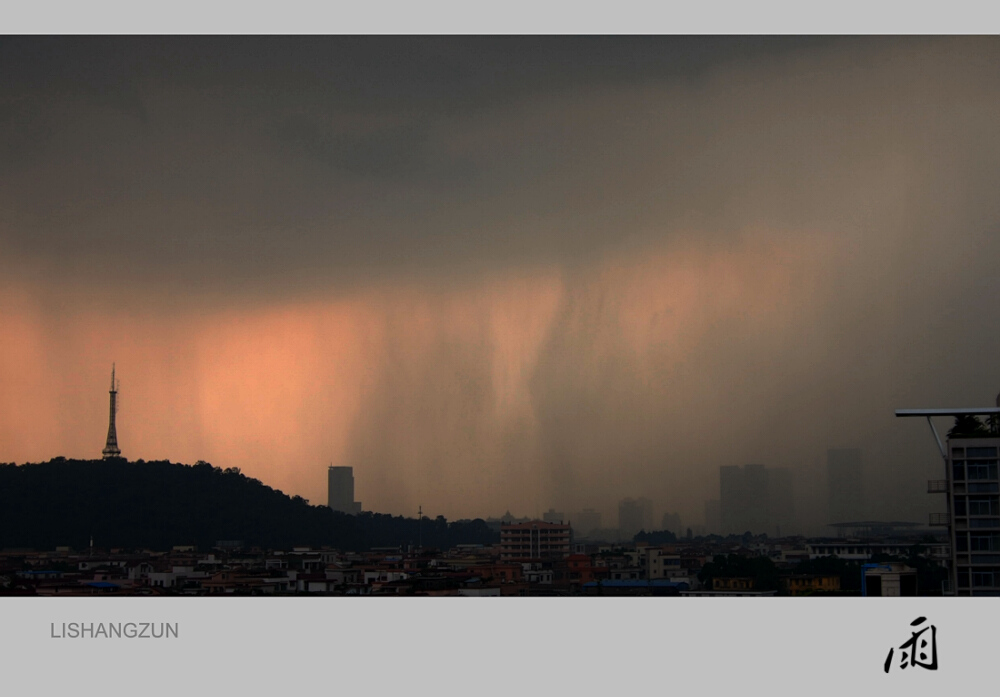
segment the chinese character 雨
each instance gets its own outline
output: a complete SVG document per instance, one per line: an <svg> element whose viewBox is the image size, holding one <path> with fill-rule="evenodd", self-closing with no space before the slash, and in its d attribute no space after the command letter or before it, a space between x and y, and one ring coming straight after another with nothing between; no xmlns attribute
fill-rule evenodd
<svg viewBox="0 0 1000 697"><path fill-rule="evenodd" d="M919 666L933 671L938 668L936 642L936 627L932 625L921 630L912 632L911 638L900 646L901 654L901 661L900 668L904 669L909 666ZM887 674L890 670L894 649L891 648L884 664L884 669ZM925 617L919 617L910 623L913 628L927 621ZM930 640L923 635L930 629ZM928 653L931 658L928 663Z"/></svg>

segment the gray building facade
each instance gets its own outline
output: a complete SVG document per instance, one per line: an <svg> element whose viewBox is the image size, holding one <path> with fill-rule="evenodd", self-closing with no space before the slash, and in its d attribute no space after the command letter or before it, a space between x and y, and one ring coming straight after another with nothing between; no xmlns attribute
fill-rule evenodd
<svg viewBox="0 0 1000 697"><path fill-rule="evenodd" d="M361 502L354 501L354 483L353 468L344 466L330 466L328 470L328 507L334 510L354 515L361 512Z"/></svg>
<svg viewBox="0 0 1000 697"><path fill-rule="evenodd" d="M937 486L935 482L930 482L929 491L946 493L949 498L949 519L953 539L952 566L952 580L957 596L1000 596L1000 478L998 474L998 452L1000 436L979 438L953 438L948 440L948 478L946 486ZM939 514L931 514L931 525L943 524L946 519Z"/></svg>

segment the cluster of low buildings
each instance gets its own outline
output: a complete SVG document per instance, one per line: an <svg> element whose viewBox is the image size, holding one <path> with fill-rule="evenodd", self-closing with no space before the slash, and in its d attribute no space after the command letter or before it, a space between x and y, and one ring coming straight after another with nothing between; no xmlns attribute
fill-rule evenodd
<svg viewBox="0 0 1000 697"><path fill-rule="evenodd" d="M0 551L0 594L45 596L102 595L294 595L492 596L741 595L806 594L841 591L840 577L796 573L796 566L804 560L833 555L866 560L873 554L905 553L913 542L840 539L706 537L667 544L573 542L570 525L541 521L504 524L498 545L462 545L446 550L387 547L359 553L327 548L297 547L285 550L246 548L237 541L220 542L211 552L181 545L165 552L111 549L76 551L61 547L53 551L9 550ZM746 557L769 557L781 573L781 590L755 588L752 578L715 578L709 587L699 581L699 572L716 557L734 554ZM937 545L925 543L927 557L945 554ZM886 574L886 568L873 569L873 573Z"/></svg>

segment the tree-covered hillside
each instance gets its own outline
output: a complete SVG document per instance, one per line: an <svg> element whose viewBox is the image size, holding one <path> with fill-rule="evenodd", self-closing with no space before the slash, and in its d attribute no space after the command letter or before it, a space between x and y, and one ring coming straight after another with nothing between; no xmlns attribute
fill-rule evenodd
<svg viewBox="0 0 1000 697"><path fill-rule="evenodd" d="M193 544L205 550L220 540L242 540L245 545L272 548L328 545L342 549L362 551L374 546L417 544L418 520L370 513L353 516L332 511L324 506L312 506L300 497L290 497L232 469L223 470L201 462L192 466L167 462L131 462L121 459L86 461L58 458L42 464L0 465L0 548L23 547L48 550L63 544L79 549L87 546L92 535L97 546L166 550L174 545ZM470 543L492 544L500 538L481 520L448 523L442 516L422 522L422 542L425 547L446 547Z"/></svg>

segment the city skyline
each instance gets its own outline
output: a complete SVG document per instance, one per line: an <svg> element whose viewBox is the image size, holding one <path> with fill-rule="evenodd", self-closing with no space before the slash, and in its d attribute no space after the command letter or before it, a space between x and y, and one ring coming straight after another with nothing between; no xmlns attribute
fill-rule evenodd
<svg viewBox="0 0 1000 697"><path fill-rule="evenodd" d="M789 468L767 468L762 464L720 467L720 499L704 501L705 515L701 523L692 523L696 535L716 534L729 535L749 532L755 535L768 534L777 537L802 535L806 530L798 521L794 511L792 472ZM861 451L855 448L827 450L826 494L829 502L824 520L811 531L820 534L835 526L863 520L861 501ZM616 539L629 540L638 532L669 531L681 538L686 531L677 514L644 497L618 500L618 528L602 528L591 521L600 521L601 515L590 507L578 512L585 524L578 532L585 540L591 531L605 534L616 532ZM355 501L353 467L329 465L326 505L333 510L354 515L362 511L361 502ZM102 453L104 459L123 457L117 447L116 424L117 396L120 385L112 365L111 404L107 443ZM572 517L551 508L542 514L530 513L519 521L569 522ZM502 518L480 513L472 517L493 521L512 517L509 508ZM662 522L659 527L652 521L662 512ZM709 506L719 507L719 513L710 513Z"/></svg>
<svg viewBox="0 0 1000 697"><path fill-rule="evenodd" d="M0 62L10 79L0 90L5 127L0 138L0 320L0 461L97 456L107 427L106 369L113 361L124 379L116 437L128 457L233 466L291 495L325 502L327 465L353 467L359 496L370 509L411 516L419 506L451 518L591 509L612 525L621 499L645 497L689 525L705 519L705 502L719 498L718 467L756 463L792 471L802 525L825 525L827 450L851 446L865 452L864 492L888 520L922 520L932 508L922 484L939 466L917 430L892 418L899 406L992 403L996 275L997 167L998 45L996 38L493 37L489 38L4 37Z"/></svg>
<svg viewBox="0 0 1000 697"><path fill-rule="evenodd" d="M13 692L107 690L90 677L103 668L117 680L172 694L217 688L251 695L293 690L413 690L424 684L477 685L498 672L532 629L560 636L516 665L538 691L645 691L665 681L647 676L670 655L670 687L736 691L822 680L824 692L884 683L892 690L981 690L989 664L989 597L1000 597L1000 335L1000 198L1000 41L989 8L887 5L821 8L776 6L296 6L269 11L210 3L187 8L15 7L0 46L0 564L6 682ZM285 664L274 647L292 642L297 662ZM400 641L384 631L398 624L415 636Z"/></svg>

